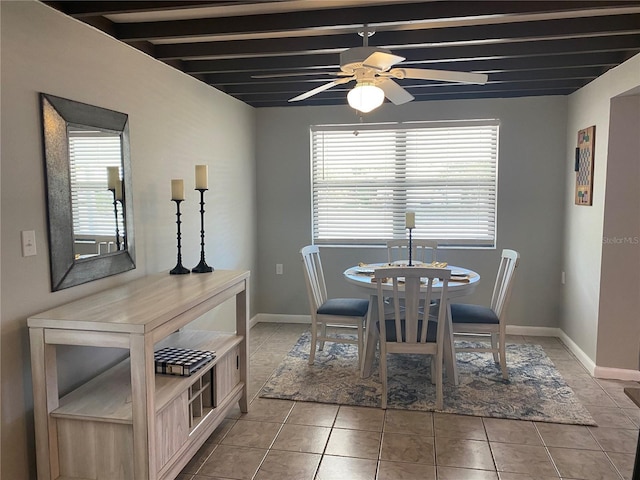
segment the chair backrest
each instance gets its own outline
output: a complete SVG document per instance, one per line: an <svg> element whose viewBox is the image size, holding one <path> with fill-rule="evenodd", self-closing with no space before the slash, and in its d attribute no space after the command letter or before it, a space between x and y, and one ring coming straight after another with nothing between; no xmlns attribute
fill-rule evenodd
<svg viewBox="0 0 640 480"><path fill-rule="evenodd" d="M416 239L412 239L412 260L419 261L425 263L436 261L436 252L438 245L437 240ZM397 239L388 241L387 242L388 263L392 263L399 260L408 260L409 256L408 249L408 239Z"/></svg>
<svg viewBox="0 0 640 480"><path fill-rule="evenodd" d="M305 274L305 278L309 300L313 312L315 312L320 306L324 304L327 299L327 291L319 251L319 247L315 245L310 245L300 249Z"/></svg>
<svg viewBox="0 0 640 480"><path fill-rule="evenodd" d="M446 322L448 281L452 272L447 269L424 267L387 267L375 270L373 280L377 284L378 308L380 312L385 311L385 297L393 298L393 322L385 321L380 323L380 334L382 339L394 338L387 335L386 328L388 322L395 328L396 343L421 344L427 343L428 321L430 310L433 315L433 309L421 308L421 305L432 305L432 299L439 298L437 321L437 341L441 344L444 337L444 322ZM433 288L440 278L443 283L440 294L433 294ZM384 283L392 283L392 292L383 289ZM401 308L400 298L405 298ZM400 293L404 289L404 296Z"/></svg>
<svg viewBox="0 0 640 480"><path fill-rule="evenodd" d="M491 308L501 320L506 309L505 308L508 303L511 294L515 271L519 263L520 256L518 252L505 248L502 252L501 259L491 300Z"/></svg>

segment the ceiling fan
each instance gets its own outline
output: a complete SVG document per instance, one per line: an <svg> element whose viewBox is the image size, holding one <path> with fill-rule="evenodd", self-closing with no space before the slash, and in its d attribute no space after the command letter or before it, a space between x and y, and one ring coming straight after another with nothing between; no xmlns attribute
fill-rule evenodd
<svg viewBox="0 0 640 480"><path fill-rule="evenodd" d="M350 106L362 113L368 113L382 104L385 97L395 105L400 105L415 99L412 95L393 79L404 79L435 80L464 83L479 84L485 84L488 78L486 74L465 72L410 68L390 68L406 58L392 54L388 49L368 46L368 37L374 33L365 26L364 31L359 33L363 36L363 46L348 49L340 54L340 72L331 73L341 77L290 99L289 102L301 101L335 86L345 84L355 80L357 85L347 94L347 99Z"/></svg>

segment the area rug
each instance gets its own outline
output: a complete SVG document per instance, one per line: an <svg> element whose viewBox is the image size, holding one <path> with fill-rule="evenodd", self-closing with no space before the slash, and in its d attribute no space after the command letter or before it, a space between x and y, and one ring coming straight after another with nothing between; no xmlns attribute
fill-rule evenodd
<svg viewBox="0 0 640 480"><path fill-rule="evenodd" d="M458 353L459 386L445 383L443 412L477 416L584 425L597 425L539 345L523 344L507 344L506 349L509 380L503 380L499 366L494 363L492 354L471 352ZM377 357L370 378L362 379L359 374L356 345L326 342L323 352L317 352L314 366L308 365L310 333L305 332L261 390L260 397L346 405L381 407L381 384L379 378ZM388 408L410 410L435 411L435 388L430 379L429 355L388 355Z"/></svg>

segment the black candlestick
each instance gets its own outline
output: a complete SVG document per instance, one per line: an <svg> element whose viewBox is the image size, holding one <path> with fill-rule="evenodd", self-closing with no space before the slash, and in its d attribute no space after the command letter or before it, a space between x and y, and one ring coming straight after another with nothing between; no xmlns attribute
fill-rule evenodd
<svg viewBox="0 0 640 480"><path fill-rule="evenodd" d="M408 266L412 266L412 228L409 228L409 261Z"/></svg>
<svg viewBox="0 0 640 480"><path fill-rule="evenodd" d="M208 189L197 189L200 193L200 204L201 226L201 249L200 262L196 267L192 269L192 272L197 273L207 273L213 271L213 267L208 266L205 260L205 246L204 215L205 212L204 207L204 192Z"/></svg>
<svg viewBox="0 0 640 480"><path fill-rule="evenodd" d="M180 207L181 200L172 199L176 203L176 207L177 213L176 212L177 221L176 219L177 227L177 265L168 273L173 274L189 274L190 270L182 265L181 246L181 232L180 227L181 223L180 216L181 218Z"/></svg>
<svg viewBox="0 0 640 480"><path fill-rule="evenodd" d="M115 222L115 236L117 248L118 252L120 249L120 243L118 215L117 203L118 201L116 197L116 189L108 189L112 192L114 200L113 201L114 208Z"/></svg>

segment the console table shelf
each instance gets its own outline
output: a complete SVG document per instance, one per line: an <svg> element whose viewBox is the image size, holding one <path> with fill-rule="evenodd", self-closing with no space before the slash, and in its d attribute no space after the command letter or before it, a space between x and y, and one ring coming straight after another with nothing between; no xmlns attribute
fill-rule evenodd
<svg viewBox="0 0 640 480"><path fill-rule="evenodd" d="M28 319L31 343L38 480L86 479L91 480L169 480L175 477L237 402L243 412L247 411L248 359L248 303L249 271L216 271L209 274L175 276L164 274L149 276L41 313ZM56 345L74 345L127 348L130 354L128 358L59 399L57 382ZM189 377L155 374L154 351L168 346L215 351L215 358ZM221 303L236 297L236 333L191 330L183 327Z"/></svg>

